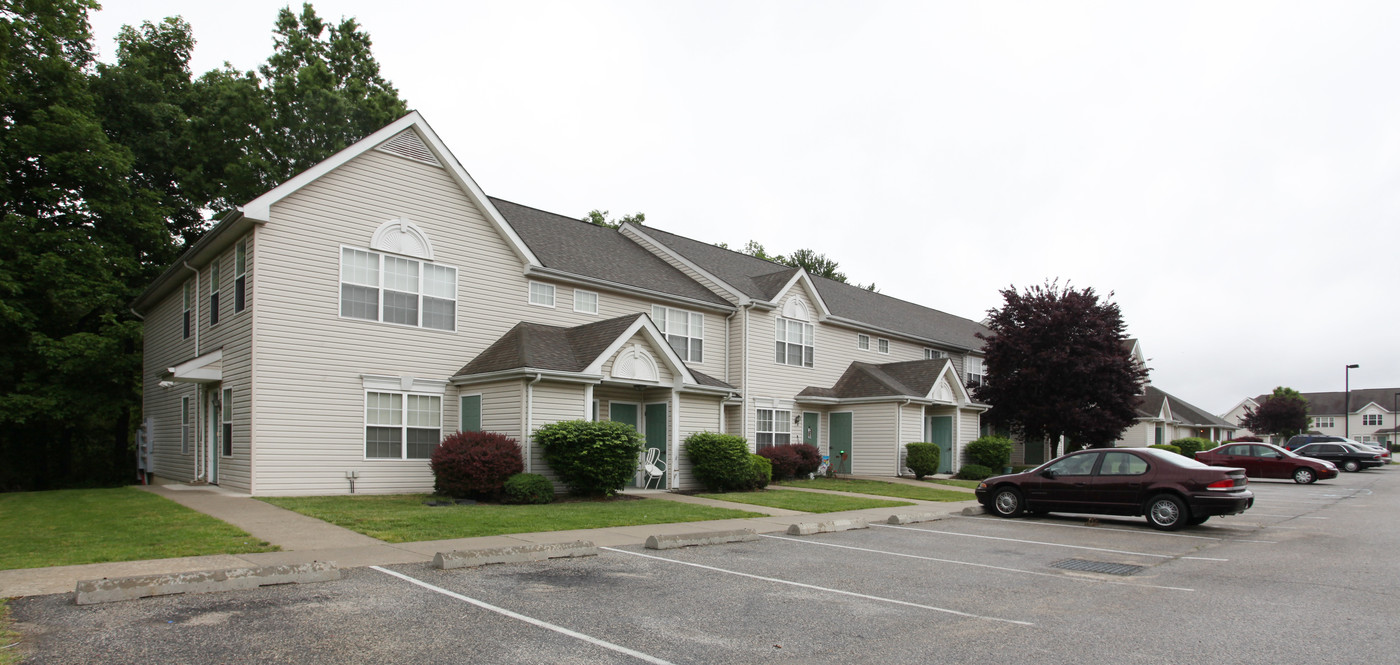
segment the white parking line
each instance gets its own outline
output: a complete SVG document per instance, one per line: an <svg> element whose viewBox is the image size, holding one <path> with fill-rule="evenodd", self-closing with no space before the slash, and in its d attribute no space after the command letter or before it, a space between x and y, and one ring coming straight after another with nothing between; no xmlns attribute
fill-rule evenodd
<svg viewBox="0 0 1400 665"><path fill-rule="evenodd" d="M1250 517L1269 517L1305 519L1316 519L1323 520L1328 519L1327 517L1313 516L1287 515L1264 514L1254 513L1250 513Z"/></svg>
<svg viewBox="0 0 1400 665"><path fill-rule="evenodd" d="M378 566L369 566L375 570L399 578L421 587L468 603L484 609L574 638L657 665L675 665L669 661L661 659L565 628L510 611L436 586Z"/></svg>
<svg viewBox="0 0 1400 665"><path fill-rule="evenodd" d="M1276 544L1277 541L1253 540L1216 537L1134 530L1105 527L1095 527L1079 525L1072 525L1032 520L1023 520L1018 523L1065 528L1087 529L1107 532L1126 533L1170 537L1213 540L1219 541ZM954 518L984 521L995 524L1011 524L1011 522L999 518L987 517L967 517L954 514Z"/></svg>
<svg viewBox="0 0 1400 665"><path fill-rule="evenodd" d="M945 559L865 548L764 534L758 534L762 537L814 545L874 553L941 563L955 564L1018 573L1050 577L1064 580L1138 587L1191 592L1195 589L1114 581L1049 573L969 562Z"/></svg>
<svg viewBox="0 0 1400 665"><path fill-rule="evenodd" d="M634 556L672 563L749 578L865 599L918 608L970 618L987 620L1025 626L1034 626L1034 623L974 614L938 607L824 587L735 571L699 564L607 547L599 547L598 549Z"/></svg>
<svg viewBox="0 0 1400 665"><path fill-rule="evenodd" d="M1013 542L1094 551L1161 558L1191 560L1225 562L1229 559L1183 556L1136 552L1038 541L944 531L878 524L871 524L872 527L907 530L931 534L939 534Z"/></svg>

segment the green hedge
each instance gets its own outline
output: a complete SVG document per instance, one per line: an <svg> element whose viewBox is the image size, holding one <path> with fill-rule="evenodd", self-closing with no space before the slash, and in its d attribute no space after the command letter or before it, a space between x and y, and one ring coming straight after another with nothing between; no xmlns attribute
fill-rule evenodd
<svg viewBox="0 0 1400 665"><path fill-rule="evenodd" d="M503 495L506 503L515 504L548 504L554 499L554 485L542 475L529 473L518 473L511 476L504 482Z"/></svg>
<svg viewBox="0 0 1400 665"><path fill-rule="evenodd" d="M906 444L907 454L905 464L914 474L916 479L922 480L926 476L937 473L941 459L941 451L937 444L926 442L912 442Z"/></svg>
<svg viewBox="0 0 1400 665"><path fill-rule="evenodd" d="M1189 437L1172 440L1169 444L1177 447L1182 455L1194 458L1194 453L1214 448L1216 444L1208 439L1197 437Z"/></svg>
<svg viewBox="0 0 1400 665"><path fill-rule="evenodd" d="M756 454L750 454L751 472L751 476L749 488L754 489L765 489L772 480L773 468L771 461L766 457Z"/></svg>
<svg viewBox="0 0 1400 665"><path fill-rule="evenodd" d="M756 462L751 461L747 440L739 436L709 432L695 432L684 440L686 454L695 477L710 492L721 492L748 489L754 484ZM771 479L771 464L767 471Z"/></svg>
<svg viewBox="0 0 1400 665"><path fill-rule="evenodd" d="M1180 448L1174 445L1166 444L1156 444L1148 447L1150 448L1162 450L1178 454L1183 454Z"/></svg>
<svg viewBox="0 0 1400 665"><path fill-rule="evenodd" d="M977 464L964 464L955 477L959 479L968 480L983 480L999 473L985 466Z"/></svg>
<svg viewBox="0 0 1400 665"><path fill-rule="evenodd" d="M1004 468L1009 466L1014 443L1011 439L994 435L981 437L966 445L966 454L973 463L993 469L999 473Z"/></svg>
<svg viewBox="0 0 1400 665"><path fill-rule="evenodd" d="M642 449L642 438L632 425L620 422L575 420L558 422L543 426L535 431L533 439L543 447L545 460L561 481L575 494L590 496L606 496L614 493L634 477L638 464L638 457Z"/></svg>

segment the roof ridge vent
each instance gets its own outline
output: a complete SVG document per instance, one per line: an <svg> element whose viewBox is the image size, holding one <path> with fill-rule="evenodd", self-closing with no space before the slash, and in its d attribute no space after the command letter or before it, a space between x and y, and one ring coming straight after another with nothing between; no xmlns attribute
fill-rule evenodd
<svg viewBox="0 0 1400 665"><path fill-rule="evenodd" d="M408 128L375 147L376 150L434 166L441 167L442 165L431 151L412 128Z"/></svg>

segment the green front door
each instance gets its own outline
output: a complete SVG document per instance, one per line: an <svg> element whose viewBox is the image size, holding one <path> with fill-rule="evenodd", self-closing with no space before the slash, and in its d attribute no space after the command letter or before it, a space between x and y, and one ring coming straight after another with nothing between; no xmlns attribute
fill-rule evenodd
<svg viewBox="0 0 1400 665"><path fill-rule="evenodd" d="M632 426L640 432L639 406L635 404L611 402L609 406L609 421L625 423ZM640 487L643 481L638 476L633 479L632 486ZM640 467L638 473L640 475Z"/></svg>
<svg viewBox="0 0 1400 665"><path fill-rule="evenodd" d="M937 444L940 449L939 473L950 473L952 464L953 425L951 416L932 416L928 418L929 438L930 442Z"/></svg>
<svg viewBox="0 0 1400 665"><path fill-rule="evenodd" d="M802 443L820 448L819 444L820 414L815 412L804 412L802 416L803 431L802 434Z"/></svg>
<svg viewBox="0 0 1400 665"><path fill-rule="evenodd" d="M852 439L852 415L849 411L829 414L829 435L830 443L829 456L831 467L835 473L851 474L852 453L851 449Z"/></svg>
<svg viewBox="0 0 1400 665"><path fill-rule="evenodd" d="M668 412L667 403L654 403L645 405L644 419L645 427L645 447L659 449L658 460L664 463L666 459L667 442L669 429L667 416ZM656 487L660 489L666 489L666 481L664 476ZM665 466L658 463L658 467L670 470Z"/></svg>

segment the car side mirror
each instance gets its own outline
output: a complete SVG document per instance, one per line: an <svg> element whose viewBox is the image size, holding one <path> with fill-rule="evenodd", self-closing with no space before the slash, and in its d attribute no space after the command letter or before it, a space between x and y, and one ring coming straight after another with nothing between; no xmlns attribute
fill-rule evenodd
<svg viewBox="0 0 1400 665"><path fill-rule="evenodd" d="M1052 470L1046 470L1040 473L1041 476L1047 479L1054 479L1056 476L1056 472Z"/></svg>

